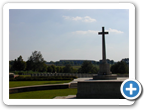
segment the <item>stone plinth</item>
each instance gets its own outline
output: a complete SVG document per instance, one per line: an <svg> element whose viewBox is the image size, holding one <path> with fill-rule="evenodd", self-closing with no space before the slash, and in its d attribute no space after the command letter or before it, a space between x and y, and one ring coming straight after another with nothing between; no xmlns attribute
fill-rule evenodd
<svg viewBox="0 0 144 110"><path fill-rule="evenodd" d="M117 79L117 74L104 75L102 75L98 74L98 75L93 76L93 80L110 80Z"/></svg>
<svg viewBox="0 0 144 110"><path fill-rule="evenodd" d="M112 74L112 72L110 70L110 65L108 63L104 62L101 64L100 63L99 69L99 73L97 75L93 76L93 80L108 80L117 79L117 74Z"/></svg>
<svg viewBox="0 0 144 110"><path fill-rule="evenodd" d="M76 97L79 99L124 99L124 98L121 93L120 91L120 87L123 81L124 80L91 80L89 81L80 81L78 82L77 93Z"/></svg>

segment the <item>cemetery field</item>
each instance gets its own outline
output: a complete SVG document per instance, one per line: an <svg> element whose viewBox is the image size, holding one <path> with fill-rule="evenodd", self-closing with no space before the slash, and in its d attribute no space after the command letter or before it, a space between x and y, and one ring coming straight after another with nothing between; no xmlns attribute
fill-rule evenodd
<svg viewBox="0 0 144 110"><path fill-rule="evenodd" d="M71 66L75 69L78 69L82 66L80 65L73 65ZM62 68L66 66L59 66L57 67L62 67Z"/></svg>
<svg viewBox="0 0 144 110"><path fill-rule="evenodd" d="M72 80L62 80L60 81L9 81L9 88L16 87L25 86L38 85L51 84L56 84L67 83L71 81Z"/></svg>
<svg viewBox="0 0 144 110"><path fill-rule="evenodd" d="M36 91L26 92L11 94L9 94L9 99L52 99L57 96L63 96L72 95L76 95L77 91L77 89L58 89L54 90L48 90Z"/></svg>
<svg viewBox="0 0 144 110"><path fill-rule="evenodd" d="M71 66L75 69L77 69L81 68L81 65L77 66Z"/></svg>

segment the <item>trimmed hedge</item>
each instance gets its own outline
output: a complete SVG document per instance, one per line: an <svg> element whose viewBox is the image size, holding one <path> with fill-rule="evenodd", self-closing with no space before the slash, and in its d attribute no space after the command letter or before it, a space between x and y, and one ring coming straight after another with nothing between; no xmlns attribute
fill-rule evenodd
<svg viewBox="0 0 144 110"><path fill-rule="evenodd" d="M11 78L10 77L10 81L47 81L60 80L72 80L78 77L74 76L38 76L32 77L26 76L28 77L21 76L17 76L19 77Z"/></svg>

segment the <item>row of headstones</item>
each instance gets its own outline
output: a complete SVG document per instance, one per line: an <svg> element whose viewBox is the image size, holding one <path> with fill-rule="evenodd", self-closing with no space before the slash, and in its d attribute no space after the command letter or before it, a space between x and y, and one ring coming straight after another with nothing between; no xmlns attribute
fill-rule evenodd
<svg viewBox="0 0 144 110"><path fill-rule="evenodd" d="M95 75L93 74L76 74L77 77L80 78L93 77Z"/></svg>
<svg viewBox="0 0 144 110"><path fill-rule="evenodd" d="M35 74L31 74L32 78L34 76L77 76L78 78L83 77L93 77L95 75L93 74L82 74L68 73L39 73Z"/></svg>
<svg viewBox="0 0 144 110"><path fill-rule="evenodd" d="M36 74L31 74L31 76L74 76L74 74L64 74L52 73L38 73Z"/></svg>

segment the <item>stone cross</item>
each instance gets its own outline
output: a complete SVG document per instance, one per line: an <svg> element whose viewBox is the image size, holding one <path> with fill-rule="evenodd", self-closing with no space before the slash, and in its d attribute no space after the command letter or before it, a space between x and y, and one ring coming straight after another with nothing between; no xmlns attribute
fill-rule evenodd
<svg viewBox="0 0 144 110"><path fill-rule="evenodd" d="M106 52L105 39L105 34L107 34L109 33L104 31L104 27L102 27L102 32L99 32L97 33L101 35L102 33L102 53L103 59L103 63L106 63Z"/></svg>

